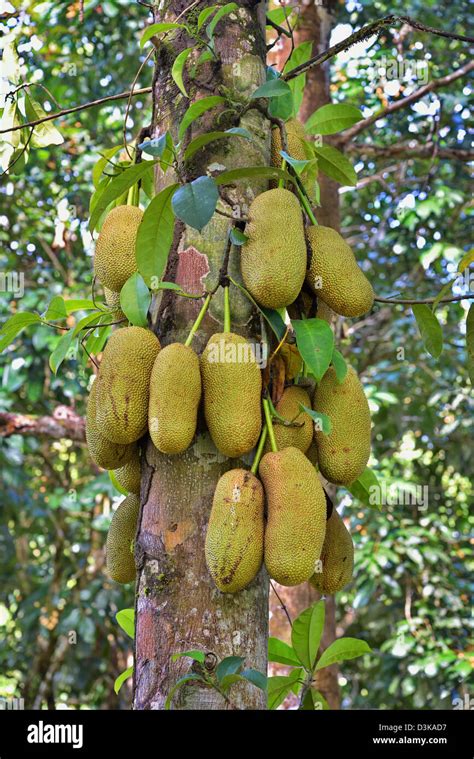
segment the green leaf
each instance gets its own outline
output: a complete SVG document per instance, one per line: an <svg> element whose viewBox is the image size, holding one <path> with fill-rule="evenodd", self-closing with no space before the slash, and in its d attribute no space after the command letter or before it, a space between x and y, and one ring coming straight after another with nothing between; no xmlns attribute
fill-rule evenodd
<svg viewBox="0 0 474 759"><path fill-rule="evenodd" d="M110 321L110 314L106 312L102 311L96 311L79 320L74 327L74 335L77 336L86 328L89 327L98 326L104 322Z"/></svg>
<svg viewBox="0 0 474 759"><path fill-rule="evenodd" d="M268 11L266 15L266 18L271 20L275 23L280 25L284 22L287 17L288 19L293 11L293 7L281 7L283 8L278 8Z"/></svg>
<svg viewBox="0 0 474 759"><path fill-rule="evenodd" d="M92 300L88 299L70 299L64 301L66 311L68 315L77 311L98 309Z"/></svg>
<svg viewBox="0 0 474 759"><path fill-rule="evenodd" d="M283 664L289 666L295 666L300 667L301 663L292 647L286 643L274 637L270 637L268 643L268 657L269 661Z"/></svg>
<svg viewBox="0 0 474 759"><path fill-rule="evenodd" d="M170 136L168 131L163 134L151 140L144 141L144 142L138 145L141 151L147 154L152 156L161 158L167 146Z"/></svg>
<svg viewBox="0 0 474 759"><path fill-rule="evenodd" d="M181 186L174 194L172 200L172 206L175 216L189 226L200 231L205 227L212 217L215 211L219 195L216 183L212 177L206 176L201 176L192 182Z"/></svg>
<svg viewBox="0 0 474 759"><path fill-rule="evenodd" d="M443 349L443 336L441 326L436 316L427 304L417 304L412 306L412 310L418 325L419 330L425 347L428 353L435 358L439 358Z"/></svg>
<svg viewBox="0 0 474 759"><path fill-rule="evenodd" d="M245 659L243 657L231 656L227 657L220 661L216 668L216 676L219 683L221 683L223 679L229 675L239 674L242 670Z"/></svg>
<svg viewBox="0 0 474 759"><path fill-rule="evenodd" d="M181 658L185 657L190 658L202 664L204 663L206 655L205 652L198 650L190 650L183 652L179 652L172 655L171 660L174 662Z"/></svg>
<svg viewBox="0 0 474 759"><path fill-rule="evenodd" d="M50 145L58 145L63 144L64 140L60 132L56 129L51 121L46 121L34 127L33 134L29 144L33 147L46 147ZM38 102L34 100L25 92L25 113L28 121L34 121L43 118L47 115L43 108Z"/></svg>
<svg viewBox="0 0 474 759"><path fill-rule="evenodd" d="M321 146L313 145L313 149L317 157L319 169L325 174L331 178L344 185L353 186L357 185L357 177L354 168L348 159L342 153L332 146Z"/></svg>
<svg viewBox="0 0 474 759"><path fill-rule="evenodd" d="M220 20L226 15L238 9L238 3L232 2L221 7L217 12L207 27L206 31L209 39L212 39L215 29Z"/></svg>
<svg viewBox="0 0 474 759"><path fill-rule="evenodd" d="M326 700L320 692L315 689L311 688L307 691L302 707L301 705L300 709L305 710L329 710L330 708Z"/></svg>
<svg viewBox="0 0 474 759"><path fill-rule="evenodd" d="M61 336L55 348L50 355L49 360L49 365L52 372L56 374L59 367L65 359L75 337L74 329L70 329Z"/></svg>
<svg viewBox="0 0 474 759"><path fill-rule="evenodd" d="M184 67L189 56L193 51L194 48L190 47L183 50L176 58L173 64L171 72L172 77L175 82L182 93L185 97L189 97L184 85L183 79Z"/></svg>
<svg viewBox="0 0 474 759"><path fill-rule="evenodd" d="M302 669L296 669L287 676L279 676L269 677L267 682L268 702L268 709L272 710L276 710L289 694L290 692L294 692L295 684L302 675Z"/></svg>
<svg viewBox="0 0 474 759"><path fill-rule="evenodd" d="M122 288L120 295L120 307L132 325L137 326L146 327L148 323L147 320L147 315L151 302L151 295L145 282L139 273L134 273L127 281Z"/></svg>
<svg viewBox="0 0 474 759"><path fill-rule="evenodd" d="M179 284L173 282L163 281L164 282L159 282L156 286L156 287L151 288L154 290L158 290L162 289L173 290L179 292L184 292L182 288Z"/></svg>
<svg viewBox="0 0 474 759"><path fill-rule="evenodd" d="M301 663L307 671L313 671L323 630L325 617L325 606L324 601L318 601L300 614L293 624L292 631L292 642L293 648Z"/></svg>
<svg viewBox="0 0 474 759"><path fill-rule="evenodd" d="M431 310L434 312L442 300L447 294L451 292L453 284L457 279L459 275L457 275L454 277L444 285L436 297L431 306Z"/></svg>
<svg viewBox="0 0 474 759"><path fill-rule="evenodd" d="M295 179L287 172L277 167L261 166L254 166L225 171L216 177L215 180L218 185L230 184L242 178L250 178L257 177L273 179L282 179L295 183Z"/></svg>
<svg viewBox="0 0 474 759"><path fill-rule="evenodd" d="M309 408L305 406L301 403L299 403L299 407L309 415L317 424L317 429L327 435L331 433L332 427L330 417L323 413Z"/></svg>
<svg viewBox="0 0 474 759"><path fill-rule="evenodd" d="M468 252L464 254L458 266L458 271L461 275L466 268L470 266L474 261L474 247L468 251Z"/></svg>
<svg viewBox="0 0 474 759"><path fill-rule="evenodd" d="M124 146L121 144L108 149L103 150L100 157L94 166L92 174L93 183L95 188L97 189L103 173L106 167L112 168L110 165L110 161L116 153L120 151Z"/></svg>
<svg viewBox="0 0 474 759"><path fill-rule="evenodd" d="M17 335L28 326L35 323L40 323L41 321L40 317L36 314L24 312L18 312L7 320L0 328L0 352L4 350L7 346L11 344Z"/></svg>
<svg viewBox="0 0 474 759"><path fill-rule="evenodd" d="M251 100L262 98L279 98L283 96L292 96L291 90L287 82L286 82L280 78L276 78L266 82L257 88L250 97Z"/></svg>
<svg viewBox="0 0 474 759"><path fill-rule="evenodd" d="M283 73L285 74L300 65L307 62L311 58L313 46L313 42L310 40L302 43L295 48L284 68ZM288 83L292 92L292 106L291 116L296 117L303 101L305 84L306 84L306 72L303 72Z"/></svg>
<svg viewBox="0 0 474 759"><path fill-rule="evenodd" d="M251 134L245 128L233 128L226 131L215 131L206 133L198 136L190 142L184 153L184 159L187 160L191 158L196 152L210 143L224 138L228 138L233 136L242 137L248 139L253 139Z"/></svg>
<svg viewBox="0 0 474 759"><path fill-rule="evenodd" d="M221 96L210 96L201 99L191 104L185 113L179 127L179 139L181 140L189 126L200 116L207 111L225 102L225 98Z"/></svg>
<svg viewBox="0 0 474 759"><path fill-rule="evenodd" d="M140 41L140 49L154 36L166 32L177 29L184 29L187 27L183 24L175 23L156 23L148 27L143 34Z"/></svg>
<svg viewBox="0 0 474 759"><path fill-rule="evenodd" d="M333 664L355 658L371 652L371 649L365 641L348 637L336 640L323 652L317 664L315 671L317 671Z"/></svg>
<svg viewBox="0 0 474 759"><path fill-rule="evenodd" d="M215 5L204 9L201 11L198 17L197 28L198 32L201 29L209 17L215 12L218 7L219 6Z"/></svg>
<svg viewBox="0 0 474 759"><path fill-rule="evenodd" d="M232 243L237 246L240 246L244 244L249 240L248 236L243 233L239 228L233 227L230 233L230 239Z"/></svg>
<svg viewBox="0 0 474 759"><path fill-rule="evenodd" d="M148 171L152 170L157 161L144 161L138 164L130 166L124 170L116 177L109 182L95 204L90 217L89 228L91 232L95 229L98 221L109 204L116 200L140 180L143 175Z"/></svg>
<svg viewBox="0 0 474 759"><path fill-rule="evenodd" d="M116 694L118 694L122 686L128 678L132 676L134 668L133 664L120 674L116 679L114 683L114 690Z"/></svg>
<svg viewBox="0 0 474 759"><path fill-rule="evenodd" d="M298 175L301 175L302 173L309 164L309 160L299 160L292 157L286 152L282 150L280 154L294 169Z"/></svg>
<svg viewBox="0 0 474 759"><path fill-rule="evenodd" d="M348 368L345 360L341 353L335 348L334 348L331 362L334 368L336 375L337 381L340 385L343 382L347 374Z"/></svg>
<svg viewBox="0 0 474 759"><path fill-rule="evenodd" d="M173 697L177 690L186 684L192 681L206 683L203 677L199 675L195 674L188 674L179 679L174 685L169 693L165 703L165 710L170 710Z"/></svg>
<svg viewBox="0 0 474 759"><path fill-rule="evenodd" d="M116 619L118 624L123 631L132 639L134 638L135 634L135 612L133 608L126 608L128 609L119 610L116 614Z"/></svg>
<svg viewBox="0 0 474 759"><path fill-rule="evenodd" d="M341 131L351 126L360 121L363 117L361 112L357 107L342 103L337 104L327 104L317 109L308 119L305 125L306 131L311 134L330 135Z"/></svg>
<svg viewBox="0 0 474 759"><path fill-rule="evenodd" d="M48 306L46 313L44 315L44 320L49 321L61 320L67 318L67 314L66 307L64 299L60 296L55 296L51 301Z"/></svg>
<svg viewBox="0 0 474 759"><path fill-rule="evenodd" d="M173 195L179 185L173 184L168 186L155 196L146 209L137 231L135 250L138 271L147 285L156 289L157 284L162 277L165 271L169 253L172 244L174 231L174 216L171 203Z"/></svg>
<svg viewBox="0 0 474 759"><path fill-rule="evenodd" d="M123 486L119 483L113 470L108 470L109 477L111 482L114 487L120 494L124 495L128 495L129 491L122 487Z"/></svg>
<svg viewBox="0 0 474 759"><path fill-rule="evenodd" d="M249 668L251 669L246 669L241 672L241 677L248 681L261 690L266 691L268 684L268 680L267 676L263 673L257 670Z"/></svg>
<svg viewBox="0 0 474 759"><path fill-rule="evenodd" d="M346 488L353 496L369 507L381 510L382 506L382 489L375 473L370 468L366 468L359 478Z"/></svg>
<svg viewBox="0 0 474 759"><path fill-rule="evenodd" d="M332 359L334 347L334 335L329 325L324 320L316 318L302 320L292 320L292 325L295 331L298 349L304 361L319 383L327 370Z"/></svg>
<svg viewBox="0 0 474 759"><path fill-rule="evenodd" d="M467 357L468 374L469 374L471 384L474 388L474 303L472 303L469 309L466 322L466 335Z"/></svg>

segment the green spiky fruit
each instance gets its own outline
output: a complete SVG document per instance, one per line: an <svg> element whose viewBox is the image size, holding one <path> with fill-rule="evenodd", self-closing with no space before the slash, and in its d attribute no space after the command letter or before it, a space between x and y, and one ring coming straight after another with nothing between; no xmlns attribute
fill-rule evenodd
<svg viewBox="0 0 474 759"><path fill-rule="evenodd" d="M130 493L120 504L114 514L108 531L106 545L106 565L108 573L113 580L122 584L126 584L135 580L136 574L134 555L133 551L139 513L140 502L138 496Z"/></svg>
<svg viewBox="0 0 474 759"><path fill-rule="evenodd" d="M141 475L141 462L138 450L135 448L132 458L123 466L114 470L114 474L119 485L130 493L133 493L139 495L140 491Z"/></svg>
<svg viewBox="0 0 474 759"><path fill-rule="evenodd" d="M318 462L321 473L328 480L336 484L349 485L361 475L367 464L370 454L371 424L369 406L361 383L354 369L350 366L343 382L339 385L334 367L330 367L316 388L313 401L314 409L329 416L332 424L331 434L327 435L320 431L315 430L315 438L318 449Z"/></svg>
<svg viewBox="0 0 474 759"><path fill-rule="evenodd" d="M331 595L343 589L351 581L354 563L354 548L351 536L335 508L334 507L331 516L327 522L325 538L320 559L322 571L314 573L310 580L311 584L321 593L325 595Z"/></svg>
<svg viewBox="0 0 474 759"><path fill-rule="evenodd" d="M297 160L306 160L307 156L304 145L306 138L304 127L297 119L290 119L285 125L287 136L288 148L288 152L291 157ZM281 136L279 127L272 128L271 153L271 161L273 166L277 167L281 167L283 158L280 154L282 147Z"/></svg>
<svg viewBox="0 0 474 759"><path fill-rule="evenodd" d="M307 392L304 388L296 386L291 386L285 389L280 400L275 407L278 414L288 421L292 421L303 426L297 427L288 427L281 423L275 418L273 427L278 450L291 446L299 449L304 453L308 450L313 440L313 422L310 416L306 412L302 412L299 403L311 409L311 401ZM270 444L267 439L265 451L270 451Z"/></svg>
<svg viewBox="0 0 474 759"><path fill-rule="evenodd" d="M196 431L198 409L202 391L199 358L191 347L178 343L174 343L161 350L155 360L151 376L148 421L150 435L155 446L164 454L178 454L183 452L190 446Z"/></svg>
<svg viewBox="0 0 474 759"><path fill-rule="evenodd" d="M122 466L131 460L135 450L135 444L128 444L124 445L112 442L105 437L99 430L96 420L96 404L97 384L95 381L91 388L87 406L86 421L86 440L90 456L96 465L104 469L115 469Z"/></svg>
<svg viewBox="0 0 474 759"><path fill-rule="evenodd" d="M107 214L96 244L94 260L94 273L103 286L119 293L125 283L137 270L137 266L135 254L135 246L137 231L143 216L143 212L135 206L121 205L114 208Z"/></svg>
<svg viewBox="0 0 474 759"><path fill-rule="evenodd" d="M126 319L125 315L121 309L120 304L120 293L111 290L105 287L104 290L104 294L105 302L108 308L112 310L111 316L111 320L116 321L120 321Z"/></svg>
<svg viewBox="0 0 474 759"><path fill-rule="evenodd" d="M233 333L216 333L210 339L201 357L201 369L203 386L205 419L214 443L221 453L231 458L238 458L252 449L257 443L261 429L261 395L262 383L261 374L252 346L245 338Z"/></svg>
<svg viewBox="0 0 474 759"><path fill-rule="evenodd" d="M326 501L323 489L314 468L303 453L297 448L289 447L279 451L265 454L260 463L259 472L264 485L268 512L267 523L265 534L265 564L271 577L282 585L291 586L304 582L312 576L324 542L326 523Z"/></svg>
<svg viewBox="0 0 474 759"><path fill-rule="evenodd" d="M150 378L154 361L160 349L160 343L152 332L141 327L131 326L114 332L109 339L104 351L97 380L96 421L102 434L111 441L124 444L136 441L146 432L147 426Z"/></svg>
<svg viewBox="0 0 474 759"><path fill-rule="evenodd" d="M311 250L311 258L307 281L318 297L322 299L332 310L341 315L349 317L357 317L367 313L372 307L374 299L374 293L370 283L358 265L352 250L338 232L331 228L319 225L308 227L307 236Z"/></svg>
<svg viewBox="0 0 474 759"><path fill-rule="evenodd" d="M295 195L287 190L278 188L264 192L257 196L250 206L245 233L249 239L242 247L241 256L241 267L244 284L256 301L262 306L275 309L287 306L295 300L301 289L305 276L307 261L307 255L302 213L299 203Z"/></svg>
<svg viewBox="0 0 474 759"><path fill-rule="evenodd" d="M233 469L221 476L216 488L206 536L205 549L206 561L211 575L217 587L223 592L234 593L244 589L255 577L262 566L264 538L264 496L262 484L252 473L243 469Z"/></svg>

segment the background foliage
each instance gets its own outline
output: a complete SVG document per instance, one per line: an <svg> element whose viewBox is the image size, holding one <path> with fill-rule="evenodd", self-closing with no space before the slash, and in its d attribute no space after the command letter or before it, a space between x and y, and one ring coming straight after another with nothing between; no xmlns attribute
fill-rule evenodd
<svg viewBox="0 0 474 759"><path fill-rule="evenodd" d="M341 491L344 514L356 542L355 582L338 597L338 633L365 639L378 655L343 664L341 680L345 708L429 709L446 707L469 690L470 662L468 615L472 561L468 511L471 479L469 386L464 339L466 301L438 308L446 346L438 361L423 349L410 309L379 304L368 318L344 327L341 351L362 375L372 405L374 429L372 465L387 486L394 485L398 496L411 485L427 486L427 503L385 505L381 512L365 508ZM116 610L133 605L132 591L110 584L103 572L103 545L114 491L106 474L95 472L83 445L14 435L2 441L0 460L3 476L0 528L0 627L9 644L0 648L0 696L24 696L27 704L81 708L128 708L129 696L125 687L115 696L112 681L128 665L129 642L113 620ZM54 122L64 139L63 145L31 149L26 165L16 165L17 174L2 178L0 190L1 271L17 271L25 274L25 294L17 300L10 292L0 292L1 313L6 316L18 309L43 312L53 296L66 291L68 297L90 297L91 240L87 227L92 168L100 151L120 143L126 101L116 101ZM409 158L352 154L360 185L342 194L342 232L352 243L378 295L433 296L456 271L458 263L469 248L469 177L466 165L458 160ZM46 110L81 103L128 89L140 63L138 36L147 20L147 9L124 0L85 2L83 19L79 3L15 2L19 13L1 21L2 42L15 41L25 81L42 85L29 90ZM421 85L420 78L440 78L468 60L459 43L411 32L403 42L404 77L380 73L398 56L392 33L342 54L332 66L332 98L359 106L366 116ZM26 331L0 358L0 410L50 416L59 403L82 412L91 368L70 357L54 376L45 357L59 338L54 330ZM435 139L440 147L467 148L470 87L463 79L376 123L356 139L384 147L412 140L419 144ZM468 3L423 3L412 0L408 9L405 3L347 2L339 6L334 41L353 28L390 12L409 13L427 23L463 33ZM149 98L135 98L127 125L129 139L150 120ZM149 86L152 70L146 66L137 86ZM12 88L2 80L3 95Z"/></svg>

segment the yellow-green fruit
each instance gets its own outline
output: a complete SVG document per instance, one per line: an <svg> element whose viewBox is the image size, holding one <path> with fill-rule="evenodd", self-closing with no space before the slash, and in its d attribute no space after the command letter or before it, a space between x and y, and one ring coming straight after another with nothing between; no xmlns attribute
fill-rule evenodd
<svg viewBox="0 0 474 759"><path fill-rule="evenodd" d="M311 408L311 401L307 391L303 388L296 386L292 386L285 389L280 400L276 406L276 410L280 416L289 421L294 421L303 425L300 427L288 427L274 419L273 427L278 450L291 446L299 449L304 453L308 450L313 440L313 422L310 416L306 412L302 412L299 405L300 403L308 408ZM270 444L267 439L265 451L270 451Z"/></svg>
<svg viewBox="0 0 474 759"><path fill-rule="evenodd" d="M160 343L152 332L141 327L131 326L114 332L107 342L102 359L97 380L96 422L101 433L111 441L124 444L136 441L145 433L147 426L150 377L155 359L160 349Z"/></svg>
<svg viewBox="0 0 474 759"><path fill-rule="evenodd" d="M100 467L104 469L115 469L124 465L132 458L135 448L134 444L123 445L112 442L102 435L96 421L96 405L97 383L95 381L91 388L87 406L86 421L86 437L89 453L93 461Z"/></svg>
<svg viewBox="0 0 474 759"><path fill-rule="evenodd" d="M304 127L297 119L290 119L285 125L287 134L288 152L291 157L300 160L306 160L307 156L304 146L304 142L306 138ZM279 127L272 128L271 153L271 157L272 165L276 167L281 167L283 158L280 154L282 147L281 136Z"/></svg>
<svg viewBox="0 0 474 759"><path fill-rule="evenodd" d="M308 449L305 454L308 459L315 468L317 472L319 470L318 457L318 453L317 446L314 440L313 441Z"/></svg>
<svg viewBox="0 0 474 759"><path fill-rule="evenodd" d="M264 485L268 512L264 551L266 567L270 576L282 585L291 586L307 581L313 575L324 541L326 526L326 501L323 489L315 470L302 451L292 446L277 452L266 453L260 462L259 473Z"/></svg>
<svg viewBox="0 0 474 759"><path fill-rule="evenodd" d="M370 455L371 424L369 406L361 383L354 369L350 366L343 382L339 385L334 368L330 367L316 388L313 401L313 409L330 416L332 427L331 433L327 435L320 431L315 431L315 437L318 449L318 460L320 471L327 480L336 484L348 485L358 478L364 470Z"/></svg>
<svg viewBox="0 0 474 759"><path fill-rule="evenodd" d="M137 265L135 255L135 246L137 231L143 216L143 213L138 207L122 205L113 209L107 214L96 244L94 260L94 273L103 286L115 292L119 292L129 277L137 271Z"/></svg>
<svg viewBox="0 0 474 759"><path fill-rule="evenodd" d="M252 449L257 443L261 429L261 397L262 381L253 346L243 337L234 333L216 333L210 339L201 357L201 369L203 386L205 418L212 440L221 453L232 458L238 458Z"/></svg>
<svg viewBox="0 0 474 759"><path fill-rule="evenodd" d="M300 292L305 276L307 261L307 255L302 215L299 202L294 194L284 189L277 188L265 192L257 196L250 206L245 233L249 239L242 247L241 258L241 270L245 286L260 305L270 308L282 308L293 302Z"/></svg>
<svg viewBox="0 0 474 759"><path fill-rule="evenodd" d="M114 474L119 484L130 493L138 494L140 493L141 471L141 463L138 451L136 448L130 461L120 468L114 470Z"/></svg>
<svg viewBox="0 0 474 759"><path fill-rule="evenodd" d="M220 478L215 491L205 542L205 555L208 568L217 587L224 592L235 593L246 587L255 577L259 571L263 560L264 532L264 496L262 484L252 473L243 469L235 469L227 472Z"/></svg>
<svg viewBox="0 0 474 759"><path fill-rule="evenodd" d="M340 516L334 508L326 526L326 534L320 559L323 571L314 573L310 580L311 584L321 593L327 595L333 594L343 589L350 581L352 577L354 561L354 548L351 536Z"/></svg>
<svg viewBox="0 0 474 759"><path fill-rule="evenodd" d="M338 314L349 317L361 316L369 311L372 307L374 299L374 293L370 283L358 265L352 250L337 231L331 228L322 226L312 226L307 229L307 235L311 250L311 260L307 278L309 284L319 298Z"/></svg>
<svg viewBox="0 0 474 759"><path fill-rule="evenodd" d="M178 454L184 452L190 445L195 435L198 409L202 391L199 358L191 347L178 343L173 343L161 350L155 360L152 371L150 383L150 396L148 418L149 432L154 445L164 454Z"/></svg>
<svg viewBox="0 0 474 759"><path fill-rule="evenodd" d="M113 321L119 321L125 319L125 316L123 312L120 307L120 293L111 290L105 287L104 290L104 294L105 302L108 308L112 310L111 316Z"/></svg>
<svg viewBox="0 0 474 759"><path fill-rule="evenodd" d="M135 580L136 573L133 546L136 533L140 502L138 496L130 493L120 504L114 514L108 531L106 545L106 565L108 573L114 581L124 584Z"/></svg>

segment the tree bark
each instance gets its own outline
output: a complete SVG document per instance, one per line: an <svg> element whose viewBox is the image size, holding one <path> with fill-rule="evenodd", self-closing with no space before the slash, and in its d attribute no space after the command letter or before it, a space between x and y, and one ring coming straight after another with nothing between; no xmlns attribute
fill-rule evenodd
<svg viewBox="0 0 474 759"><path fill-rule="evenodd" d="M307 41L313 41L312 55L317 55L329 46L330 35L334 21L333 14L337 5L334 0L329 0L324 7L316 2L300 3L300 17L294 33L295 47ZM330 78L329 63L308 70L303 102L298 117L304 123L315 110L331 101L330 94ZM318 223L340 230L340 210L338 184L321 173L319 178L321 197L321 207L315 210ZM321 597L313 587L307 583L293 588L285 588L276 584L277 591L292 619ZM337 666L319 671L316 678L318 687L332 709L340 709ZM271 594L271 606L270 635L289 641L291 631L286 617L276 596ZM321 642L321 650L325 650L336 638L335 619L335 597L328 597L325 602L326 614L325 625ZM285 38L283 49L272 55L280 70L291 50L289 40ZM326 487L331 497L335 494L335 487ZM331 139L324 138L329 143Z"/></svg>
<svg viewBox="0 0 474 759"><path fill-rule="evenodd" d="M248 589L234 595L224 594L215 589L205 564L204 539L215 486L222 473L234 467L248 467L253 456L246 456L244 461L226 459L215 449L201 418L195 443L183 455L170 457L160 454L149 441L146 448L147 464L142 481L141 512L136 542L137 569L134 698L134 709L163 709L169 692L179 678L193 671L189 658L172 661L172 654L196 648L207 653L206 668L211 672L221 658L232 655L245 657L246 665L267 673L268 579L264 568ZM245 2L217 26L215 41L221 64L207 63L199 69L197 81L186 82L193 99L229 91L236 98L247 96L265 80L264 3ZM200 293L217 285L231 223L227 217L216 214L200 234L178 222L165 279L177 282L188 292ZM235 138L214 144L197 154L191 166L184 166L187 182L205 173L211 165L228 168L269 163L269 126L260 113L250 110L242 119L242 125L254 134L254 141ZM177 52L196 43L180 34L173 41L173 49L163 43L158 50L154 89L153 137L169 129L177 141L177 125L190 102L181 96L169 73ZM219 693L196 683L179 689L173 701L174 709L265 709L266 695L251 684L231 688L231 706ZM203 302L179 297L169 291L153 304L154 328L163 345L184 340ZM245 180L222 193L218 208L228 213L237 210L241 216L255 195L267 186ZM222 331L222 294L218 292L192 344L200 353L212 333ZM254 335L250 305L231 288L232 329L247 336ZM233 126L224 119L216 126L216 111L210 111L187 132L194 139L199 133ZM155 21L173 21L190 3L173 1L164 4L165 11L155 12ZM156 175L157 191L173 180L169 173ZM238 277L238 250L231 250L230 271ZM212 4L206 0L191 10L194 15Z"/></svg>

